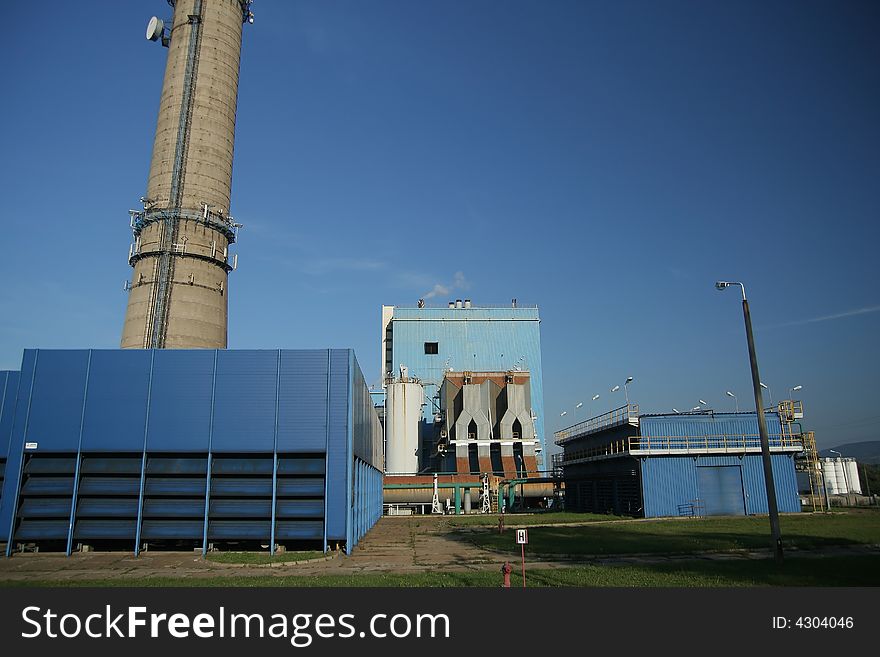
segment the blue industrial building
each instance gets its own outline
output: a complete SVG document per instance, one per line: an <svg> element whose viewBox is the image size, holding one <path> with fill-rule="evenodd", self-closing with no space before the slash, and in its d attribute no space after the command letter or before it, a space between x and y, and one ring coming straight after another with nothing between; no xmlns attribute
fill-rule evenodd
<svg viewBox="0 0 880 657"><path fill-rule="evenodd" d="M768 513L760 440L756 413L716 413L711 411L677 414L640 415L637 404L629 404L602 415L592 418L556 433L556 443L563 447L562 460L566 508L578 511L656 517L687 515L746 515ZM775 413L767 412L766 417L773 475L779 512L800 512L794 458L804 450L801 437Z"/></svg>
<svg viewBox="0 0 880 657"><path fill-rule="evenodd" d="M400 365L406 365L410 376L420 379L425 391L421 436L432 436L435 416L439 411L439 390L448 371L493 372L517 371L528 372L530 381L530 404L533 415L537 444L536 455L538 469L545 469L542 456L545 452L543 385L540 340L540 320L537 306L523 307L514 303L504 307L473 306L469 300L459 300L444 307L412 307L384 306L382 317L382 371L386 380L393 376ZM429 444L423 447L423 462L427 462Z"/></svg>
<svg viewBox="0 0 880 657"><path fill-rule="evenodd" d="M71 552L79 544L142 550L146 546L236 546L249 549L273 545L351 550L382 514L382 431L361 372L352 350L327 350L25 350L21 371L0 374L0 472L4 473L0 503L0 542L7 542L7 555L20 544L46 545Z"/></svg>

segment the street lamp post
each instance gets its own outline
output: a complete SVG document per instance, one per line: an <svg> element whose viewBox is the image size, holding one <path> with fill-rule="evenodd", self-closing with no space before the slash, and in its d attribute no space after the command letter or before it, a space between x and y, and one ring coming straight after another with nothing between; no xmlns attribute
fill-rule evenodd
<svg viewBox="0 0 880 657"><path fill-rule="evenodd" d="M760 385L762 388L767 390L769 399L770 408L773 408L772 393L770 389L767 385L762 382L761 381Z"/></svg>
<svg viewBox="0 0 880 657"><path fill-rule="evenodd" d="M736 411L737 413L739 412L738 405L738 400L736 395L730 391L726 391L726 395L731 397L734 398Z"/></svg>
<svg viewBox="0 0 880 657"><path fill-rule="evenodd" d="M628 376L625 381L624 386L626 400L627 406L629 405L628 394L628 389L627 391L628 384L629 384L633 381L633 377L632 376Z"/></svg>
<svg viewBox="0 0 880 657"><path fill-rule="evenodd" d="M771 547L777 562L782 564L783 558L783 549L779 521L777 502L770 453L768 434L764 415L759 373L749 308L744 286L741 282L732 282L718 281L715 286L720 291L732 285L740 285L743 299L742 304L748 347L761 446L763 467L771 533L772 543Z"/></svg>

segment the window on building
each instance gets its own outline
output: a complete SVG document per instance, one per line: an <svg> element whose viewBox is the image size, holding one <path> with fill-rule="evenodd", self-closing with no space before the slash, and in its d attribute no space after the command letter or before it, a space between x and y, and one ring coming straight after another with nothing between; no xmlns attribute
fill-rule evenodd
<svg viewBox="0 0 880 657"><path fill-rule="evenodd" d="M439 354L439 342L424 342L424 354Z"/></svg>

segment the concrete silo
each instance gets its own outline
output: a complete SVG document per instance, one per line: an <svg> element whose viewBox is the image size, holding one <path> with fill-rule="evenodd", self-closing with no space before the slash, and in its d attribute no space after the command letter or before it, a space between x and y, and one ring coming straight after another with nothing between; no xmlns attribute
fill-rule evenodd
<svg viewBox="0 0 880 657"><path fill-rule="evenodd" d="M148 25L146 37L169 47L146 195L142 198L143 210L131 211L134 240L128 260L134 269L121 343L122 348L225 348L227 344L227 275L236 265L228 249L235 240L237 225L229 214L237 95L243 23L253 21L248 0L168 0L175 10L170 26L155 18Z"/></svg>

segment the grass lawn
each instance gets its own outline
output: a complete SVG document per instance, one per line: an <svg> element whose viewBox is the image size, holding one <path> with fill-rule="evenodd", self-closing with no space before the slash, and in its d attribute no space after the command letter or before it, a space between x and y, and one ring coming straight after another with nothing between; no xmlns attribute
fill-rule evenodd
<svg viewBox="0 0 880 657"><path fill-rule="evenodd" d="M529 587L741 587L764 586L880 586L880 557L868 555L851 557L789 558L778 568L772 559L757 560L713 561L702 559L676 561L672 563L633 565L592 565L580 567L527 569L526 579ZM72 581L36 580L21 582L0 582L0 586L17 587L132 587L251 587L260 586L283 587L499 587L501 582L500 572L490 571L437 572L414 574L364 574L344 576L271 576L241 577L110 579ZM520 587L521 581L516 567L511 582Z"/></svg>
<svg viewBox="0 0 880 657"><path fill-rule="evenodd" d="M528 552L544 555L574 555L651 554L683 554L707 551L725 551L769 547L769 523L767 517L742 517L720 518L679 519L618 523L577 527L535 527L529 530ZM812 549L835 545L880 544L880 512L873 510L852 510L847 512L827 514L794 514L781 516L780 523L785 548ZM467 539L481 547L518 554L520 549L515 545L513 532L500 533L488 529L471 531Z"/></svg>
<svg viewBox="0 0 880 657"><path fill-rule="evenodd" d="M326 557L327 555L320 551L304 551L300 552L288 552L274 556L261 552L209 552L206 560L218 563L256 565L287 562L303 561Z"/></svg>
<svg viewBox="0 0 880 657"><path fill-rule="evenodd" d="M505 527L529 525L548 525L565 523L606 522L618 520L624 520L628 518L604 514L598 514L567 512L547 512L543 513L517 513L504 515ZM446 527L498 527L499 514L475 514L468 515L433 517L424 521L420 519L416 522L437 523Z"/></svg>

